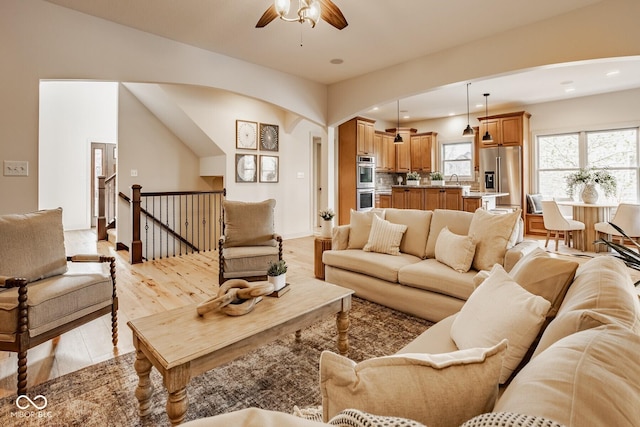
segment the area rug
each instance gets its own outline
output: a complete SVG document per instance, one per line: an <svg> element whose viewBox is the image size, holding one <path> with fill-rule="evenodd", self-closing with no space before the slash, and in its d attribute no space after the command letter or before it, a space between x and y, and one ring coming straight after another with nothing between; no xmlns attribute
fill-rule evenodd
<svg viewBox="0 0 640 427"><path fill-rule="evenodd" d="M336 351L336 319L332 317L316 323L302 332L302 340L298 343L293 335L275 341L249 353L234 361L192 379L187 389L189 402L186 421L249 407L255 407L291 413L295 405L302 407L320 405L321 399L318 382L318 362L322 350ZM61 377L30 389L27 395L40 407L45 399L34 397L41 395L47 399L47 407L40 410L24 399L17 403L15 395L0 400L0 418L4 425L27 426L170 426L165 410L166 396L161 377L154 368L151 376L154 386L151 414L142 418L138 414L138 407L134 392L137 385L137 375L133 367L135 353L129 353ZM432 323L355 297L350 314L350 358L358 362L371 357L393 354L429 327ZM16 403L29 408L23 410L17 407Z"/></svg>

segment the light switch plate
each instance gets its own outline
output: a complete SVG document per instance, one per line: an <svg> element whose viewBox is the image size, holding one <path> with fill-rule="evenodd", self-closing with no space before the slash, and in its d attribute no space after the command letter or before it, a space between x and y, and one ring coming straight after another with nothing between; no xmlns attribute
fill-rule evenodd
<svg viewBox="0 0 640 427"><path fill-rule="evenodd" d="M3 163L3 172L4 176L28 176L28 161L13 161L5 160Z"/></svg>

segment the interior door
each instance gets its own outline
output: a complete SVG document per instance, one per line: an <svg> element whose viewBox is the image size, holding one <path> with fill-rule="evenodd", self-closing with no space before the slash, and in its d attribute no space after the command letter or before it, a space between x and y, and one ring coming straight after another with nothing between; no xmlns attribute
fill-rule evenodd
<svg viewBox="0 0 640 427"><path fill-rule="evenodd" d="M116 172L117 147L115 143L101 143L91 142L91 174L90 178L91 186L91 226L95 228L97 224L98 202L98 177L102 176L109 177Z"/></svg>

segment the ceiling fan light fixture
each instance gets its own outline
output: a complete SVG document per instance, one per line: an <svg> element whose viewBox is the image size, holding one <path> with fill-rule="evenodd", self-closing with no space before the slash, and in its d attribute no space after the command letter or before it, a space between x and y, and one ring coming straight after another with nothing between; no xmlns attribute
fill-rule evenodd
<svg viewBox="0 0 640 427"><path fill-rule="evenodd" d="M306 2L308 6L300 8L299 13L302 13L301 18L301 22L305 20L309 21L313 29L320 18L321 13L321 9L320 2L316 0L312 0L311 2ZM304 0L300 3L305 3Z"/></svg>
<svg viewBox="0 0 640 427"><path fill-rule="evenodd" d="M472 83L467 83L467 93L466 91L467 97L467 121L468 123L462 134L463 137L472 137L476 134L475 133L473 129L470 125L470 121L469 116L470 118L469 105L469 85Z"/></svg>
<svg viewBox="0 0 640 427"><path fill-rule="evenodd" d="M486 124L487 128L486 131L482 138L483 143L484 142L491 142L494 140L488 130L488 123ZM485 123L488 116L488 97L491 95L488 93L482 94L485 98Z"/></svg>
<svg viewBox="0 0 640 427"><path fill-rule="evenodd" d="M289 13L290 7L290 0L275 0L274 5L277 14L281 17L285 16Z"/></svg>

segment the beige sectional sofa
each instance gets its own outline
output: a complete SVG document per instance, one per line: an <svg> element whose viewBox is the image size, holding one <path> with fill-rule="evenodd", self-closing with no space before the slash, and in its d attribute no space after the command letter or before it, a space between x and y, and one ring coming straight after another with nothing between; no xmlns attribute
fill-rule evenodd
<svg viewBox="0 0 640 427"><path fill-rule="evenodd" d="M461 311L438 322L393 356L371 359L357 364L334 353L323 352L320 363L320 385L322 392L323 418L327 423L305 420L293 415L253 408L190 422L188 426L280 426L358 425L411 426L419 425L476 427L483 426L637 426L640 419L640 369L637 362L640 351L640 304L627 268L619 260L607 255L599 256L579 266L576 262L550 257L539 248L521 260L504 279L506 273L497 266L475 278L478 286ZM504 384L499 385L508 350L531 328L513 328L514 320L526 316L522 312L533 313L535 305L544 307L546 314L539 318L533 331L536 335L519 367ZM487 300L487 289L497 289L506 284L513 290L528 291L524 300L504 299L506 294ZM487 348L459 348L460 326L475 338L494 343ZM478 333L464 318L479 308L483 333ZM390 418L374 423L365 414L408 418L401 422ZM354 408L359 413L349 416L343 408ZM506 308L511 305L514 310L494 310L501 304ZM352 421L340 425L346 416ZM504 363L495 364L501 357Z"/></svg>
<svg viewBox="0 0 640 427"><path fill-rule="evenodd" d="M335 227L333 232L332 249L323 253L322 259L325 266L325 281L355 290L359 297L433 321L438 321L459 311L474 289L473 279L480 267L489 268L494 261L503 265L507 271L523 256L539 246L536 241L523 240L523 227L519 212L505 215L491 214L482 210L473 213L451 210L428 211L405 209L386 209L368 212L352 212L351 224ZM445 227L456 235L467 236L472 231L481 242L472 254L474 258L468 271L460 273L439 260L443 258L436 250L439 234ZM406 226L397 255L363 250L369 238L373 215L377 215L394 224L401 224ZM464 251L453 244L437 251L455 256ZM488 254L484 262L476 262L477 255Z"/></svg>

